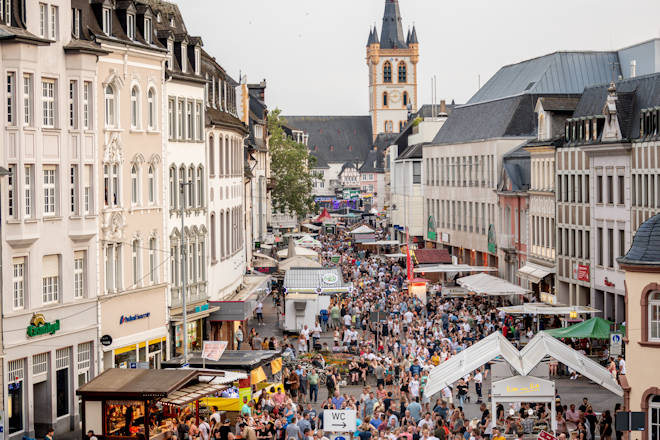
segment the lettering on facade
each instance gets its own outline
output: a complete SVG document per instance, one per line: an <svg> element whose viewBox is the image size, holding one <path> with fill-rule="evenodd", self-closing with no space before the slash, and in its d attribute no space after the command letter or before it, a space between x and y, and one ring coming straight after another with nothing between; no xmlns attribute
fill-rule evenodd
<svg viewBox="0 0 660 440"><path fill-rule="evenodd" d="M39 313L40 314L34 314L30 320L30 324L27 328L27 337L33 337L41 335L49 334L51 335L60 330L60 323L59 319L54 322L47 322L44 317L44 315Z"/></svg>
<svg viewBox="0 0 660 440"><path fill-rule="evenodd" d="M145 312L147 313L140 314L126 315L122 315L120 318L120 325L129 322L142 319L147 318L150 316L150 312Z"/></svg>

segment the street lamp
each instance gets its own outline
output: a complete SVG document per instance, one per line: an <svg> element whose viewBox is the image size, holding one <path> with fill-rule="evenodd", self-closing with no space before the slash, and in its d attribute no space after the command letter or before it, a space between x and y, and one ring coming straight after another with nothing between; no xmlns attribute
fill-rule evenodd
<svg viewBox="0 0 660 440"><path fill-rule="evenodd" d="M182 280L182 293L183 343L183 365L186 366L188 358L188 344L187 321L187 305L186 288L187 278L186 269L187 265L186 252L186 247L184 226L186 199L186 186L193 185L193 181L181 182L180 187L181 192L180 199L181 231L181 258Z"/></svg>

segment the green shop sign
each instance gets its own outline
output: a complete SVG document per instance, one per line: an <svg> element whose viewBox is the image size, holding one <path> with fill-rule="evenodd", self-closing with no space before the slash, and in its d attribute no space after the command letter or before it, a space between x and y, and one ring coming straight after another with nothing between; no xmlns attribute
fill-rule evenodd
<svg viewBox="0 0 660 440"><path fill-rule="evenodd" d="M437 238L437 234L435 230L435 222L433 216L429 216L428 218L427 225L427 239L435 241Z"/></svg>
<svg viewBox="0 0 660 440"><path fill-rule="evenodd" d="M46 322L43 314L34 314L31 320L30 324L27 328L27 337L33 337L41 335L49 334L51 335L60 330L60 323L59 319L54 322Z"/></svg>
<svg viewBox="0 0 660 440"><path fill-rule="evenodd" d="M490 223L488 230L487 242L488 250L489 253L496 253L497 251L496 238L494 225Z"/></svg>

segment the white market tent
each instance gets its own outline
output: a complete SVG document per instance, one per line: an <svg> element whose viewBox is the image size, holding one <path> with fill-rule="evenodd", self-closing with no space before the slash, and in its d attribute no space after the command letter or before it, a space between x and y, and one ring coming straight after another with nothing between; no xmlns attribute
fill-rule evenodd
<svg viewBox="0 0 660 440"><path fill-rule="evenodd" d="M479 273L457 279L457 283L469 291L479 294L498 296L521 294L526 294L531 292L531 291L497 277L483 273Z"/></svg>
<svg viewBox="0 0 660 440"><path fill-rule="evenodd" d="M381 240L379 241L368 242L364 242L361 244L365 245L386 246L396 246L401 244L398 240Z"/></svg>
<svg viewBox="0 0 660 440"><path fill-rule="evenodd" d="M311 236L310 235L306 235L301 238L295 241L295 245L298 246L308 248L319 248L322 246L321 242L315 239Z"/></svg>
<svg viewBox="0 0 660 440"><path fill-rule="evenodd" d="M351 231L350 230L350 234L368 234L373 233L376 231L375 230L366 225L363 225Z"/></svg>
<svg viewBox="0 0 660 440"><path fill-rule="evenodd" d="M518 269L518 276L526 279L534 283L539 283L543 278L552 273L556 273L555 269L540 265L529 262L527 262L524 266Z"/></svg>
<svg viewBox="0 0 660 440"><path fill-rule="evenodd" d="M617 395L623 397L623 390L607 369L588 357L566 345L544 332L537 333L521 352L499 332L494 332L431 370L424 391L427 400L459 379L498 357L503 358L519 375L526 376L542 361L545 356L550 356Z"/></svg>
<svg viewBox="0 0 660 440"><path fill-rule="evenodd" d="M463 272L495 272L499 269L485 266L473 266L462 264L438 264L436 265L431 265L418 267L414 269L414 273L440 273Z"/></svg>
<svg viewBox="0 0 660 440"><path fill-rule="evenodd" d="M491 383L491 408L492 414L497 414L497 405L500 403L514 403L523 401L530 402L540 402L549 403L551 407L551 429L556 432L556 409L555 382L531 376L514 376Z"/></svg>
<svg viewBox="0 0 660 440"><path fill-rule="evenodd" d="M279 262L278 268L281 272L285 272L292 268L320 268L323 266L319 262L304 256L296 255L286 259Z"/></svg>
<svg viewBox="0 0 660 440"><path fill-rule="evenodd" d="M312 257L318 257L318 253L310 249L298 246L295 246L295 254L293 255ZM278 258L287 258L289 255L289 249L283 249L277 252Z"/></svg>
<svg viewBox="0 0 660 440"><path fill-rule="evenodd" d="M526 303L518 305L503 307L499 307L498 310L503 311L508 314L520 314L543 315L569 315L573 312L580 314L586 313L591 314L600 312L600 310L586 306L554 306L542 303Z"/></svg>

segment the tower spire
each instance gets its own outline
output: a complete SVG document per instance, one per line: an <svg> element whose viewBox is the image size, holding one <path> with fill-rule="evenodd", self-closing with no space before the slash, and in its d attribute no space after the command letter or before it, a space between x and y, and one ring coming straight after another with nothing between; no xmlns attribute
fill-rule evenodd
<svg viewBox="0 0 660 440"><path fill-rule="evenodd" d="M417 38L416 28L414 24L412 30L411 34L410 39L408 42L408 44L419 44L418 37Z"/></svg>
<svg viewBox="0 0 660 440"><path fill-rule="evenodd" d="M404 38L404 34L398 0L385 0L385 9L383 18L383 22L381 34L381 48L386 49L407 48L407 44Z"/></svg>

